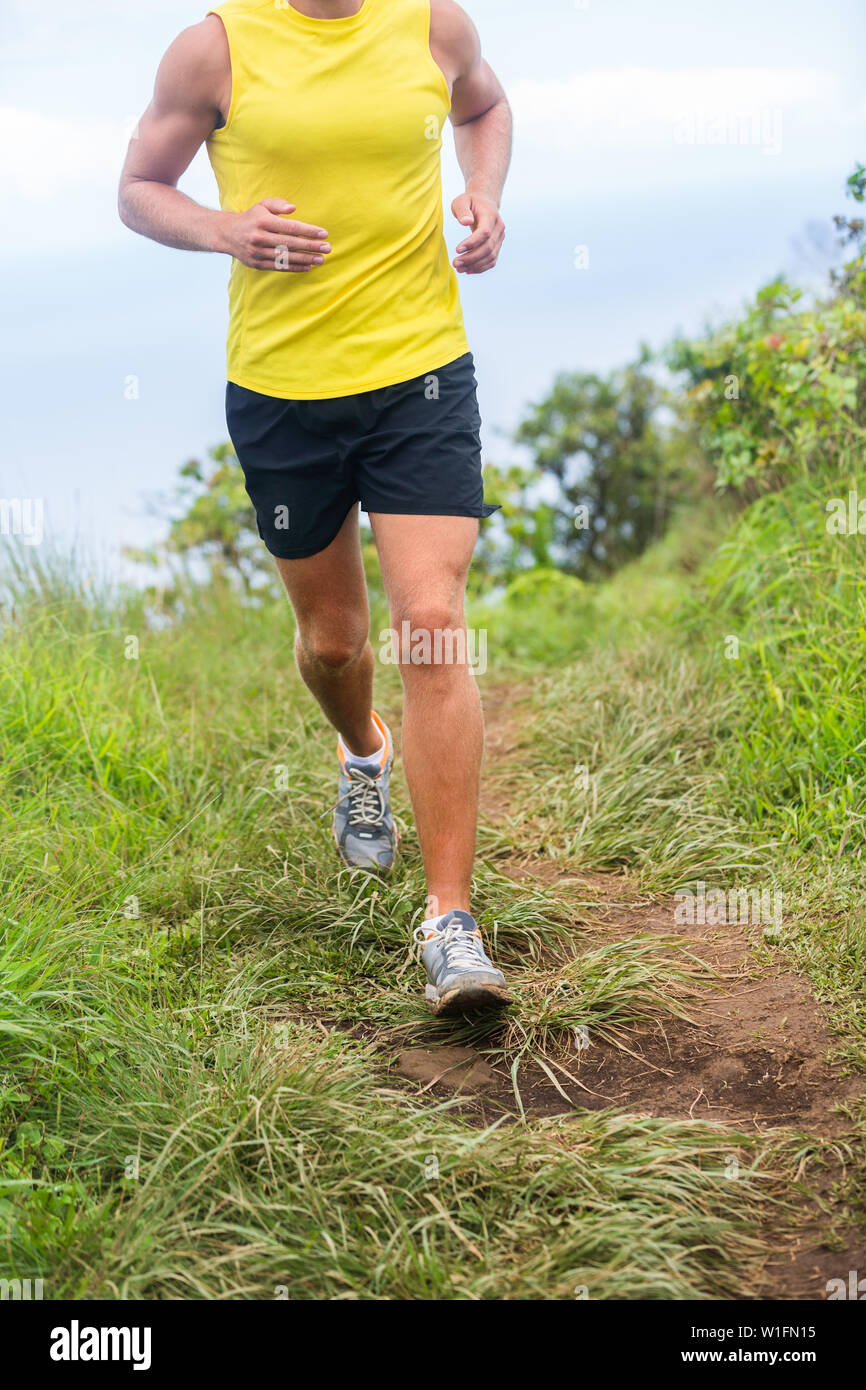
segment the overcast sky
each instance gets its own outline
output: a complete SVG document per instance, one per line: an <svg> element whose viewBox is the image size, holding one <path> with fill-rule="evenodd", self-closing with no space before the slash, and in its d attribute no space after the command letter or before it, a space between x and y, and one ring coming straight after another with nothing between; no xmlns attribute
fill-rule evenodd
<svg viewBox="0 0 866 1390"><path fill-rule="evenodd" d="M487 454L508 458L507 433L560 369L606 369L627 359L644 339L655 346L737 306L779 269L807 275L804 228L844 209L844 181L858 157L864 160L866 9L861 0L655 0L469 0L489 59L507 88L516 116L516 152L503 210L510 235L495 273L460 281L469 336L477 361ZM178 30L202 17L207 5L180 0L151 0L134 7L107 0L4 0L0 32L0 179L5 192L0 219L7 329L0 344L5 442L0 470L0 496L44 497L48 534L65 539L77 534L110 565L123 544L141 544L158 531L146 499L170 486L181 461L226 438L223 413L226 259L176 252L146 243L122 227L115 214L116 180L130 128L147 103L158 59ZM182 185L193 197L215 206L215 183L202 155ZM460 188L459 172L449 149L444 178L446 205ZM132 375L141 383L139 400L125 400L124 383Z"/></svg>

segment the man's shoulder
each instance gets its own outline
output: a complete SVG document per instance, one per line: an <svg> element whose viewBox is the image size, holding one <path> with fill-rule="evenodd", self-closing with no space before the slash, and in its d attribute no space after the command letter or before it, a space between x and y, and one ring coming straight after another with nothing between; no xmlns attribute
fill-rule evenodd
<svg viewBox="0 0 866 1390"><path fill-rule="evenodd" d="M431 20L430 29L432 39L442 48L458 53L465 49L471 48L475 40L475 27L467 12L454 0L429 0Z"/></svg>
<svg viewBox="0 0 866 1390"><path fill-rule="evenodd" d="M207 82L208 78L221 73L226 64L228 53L225 27L210 11L199 21L181 31L171 44L164 57L161 70L169 80L176 79L184 83L195 80Z"/></svg>

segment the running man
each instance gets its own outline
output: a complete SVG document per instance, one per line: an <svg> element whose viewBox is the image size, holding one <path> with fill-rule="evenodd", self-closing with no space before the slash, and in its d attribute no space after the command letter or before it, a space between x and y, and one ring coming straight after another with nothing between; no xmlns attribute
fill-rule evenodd
<svg viewBox="0 0 866 1390"><path fill-rule="evenodd" d="M496 509L483 503L476 381L461 312L457 276L481 274L495 267L504 235L499 205L510 159L511 115L502 87L483 58L474 24L451 0L230 0L176 38L159 67L154 94L131 142L121 180L119 214L130 229L170 247L230 255L227 422L263 540L277 564L296 617L296 659L303 679L338 734L339 786L333 824L337 851L347 865L386 874L395 862L395 830L388 797L394 747L389 729L372 709L374 657L369 640L370 612L360 549L358 503L370 515L394 631L411 633L414 650L463 654L459 660L403 661L403 757L427 879L428 915L419 930L430 1006L439 1015L509 1004L505 980L486 955L470 901L483 740L482 706L468 657L463 598L480 519ZM466 233L452 265L444 242L440 155L444 122L450 116L466 188L451 208ZM201 207L175 186L204 142L217 178L221 211Z"/></svg>

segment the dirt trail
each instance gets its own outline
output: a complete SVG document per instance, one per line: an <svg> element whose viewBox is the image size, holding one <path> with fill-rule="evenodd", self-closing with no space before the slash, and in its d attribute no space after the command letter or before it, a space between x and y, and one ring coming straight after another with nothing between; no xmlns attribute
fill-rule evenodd
<svg viewBox="0 0 866 1390"><path fill-rule="evenodd" d="M527 858L500 862L499 867L515 878L555 887L560 899L575 898L575 933L586 940L587 900L593 901L591 934L595 942L651 934L679 937L716 978L715 986L688 1004L691 1023L668 1018L662 1024L634 1027L624 1049L595 1038L585 1051L560 1059L578 1085L558 1074L571 1106L540 1067L528 1063L519 1076L521 1099L528 1117L613 1106L652 1116L706 1120L749 1133L791 1128L825 1140L844 1140L850 1121L834 1108L863 1093L863 1081L826 1061L834 1041L807 981L781 966L767 970L756 962L749 939L750 928L677 925L674 920L674 903L651 901L624 878L566 869L550 861ZM857 1269L866 1273L866 1247L841 1210L830 1235L831 1220L812 1203L801 1230L785 1242L766 1270L774 1298L815 1300L825 1296L827 1280ZM435 1094L460 1093L470 1119L489 1120L504 1110L514 1112L516 1103L510 1076L468 1048L434 1047L404 1051L396 1061L400 1073ZM508 814L507 771L517 753L521 722L520 695L499 689L486 694L487 766L481 817L491 824ZM828 1171L824 1194L830 1204L837 1172Z"/></svg>

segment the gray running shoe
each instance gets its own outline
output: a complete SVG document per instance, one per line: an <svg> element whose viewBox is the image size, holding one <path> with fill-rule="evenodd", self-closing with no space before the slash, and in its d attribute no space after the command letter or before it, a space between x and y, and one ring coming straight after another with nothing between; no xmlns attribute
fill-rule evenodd
<svg viewBox="0 0 866 1390"><path fill-rule="evenodd" d="M435 928L426 922L415 930L415 940L423 944L422 957L427 973L426 1000L436 1016L447 1016L506 1007L513 1002L507 990L504 977L494 966L485 953L479 928L470 913L454 909Z"/></svg>
<svg viewBox="0 0 866 1390"><path fill-rule="evenodd" d="M375 712L372 719L386 738L382 764L376 772L353 763L350 757L344 760L338 745L341 766L337 804L333 816L333 832L338 854L349 868L361 868L374 873L389 873L393 866L396 848L396 833L389 800L389 782L393 759L393 745L390 732Z"/></svg>

